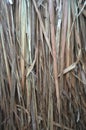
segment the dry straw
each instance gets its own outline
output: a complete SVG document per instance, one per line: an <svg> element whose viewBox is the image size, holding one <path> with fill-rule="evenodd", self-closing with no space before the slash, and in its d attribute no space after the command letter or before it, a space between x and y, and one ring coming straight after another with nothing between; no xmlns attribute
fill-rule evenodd
<svg viewBox="0 0 86 130"><path fill-rule="evenodd" d="M85 10L86 2L83 0L22 0L0 0L0 130L49 130L86 130L86 8Z"/></svg>

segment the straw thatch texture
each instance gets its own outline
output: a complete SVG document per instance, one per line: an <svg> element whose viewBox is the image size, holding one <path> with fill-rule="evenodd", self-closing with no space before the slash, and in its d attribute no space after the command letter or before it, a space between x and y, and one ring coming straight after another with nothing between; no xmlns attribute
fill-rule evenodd
<svg viewBox="0 0 86 130"><path fill-rule="evenodd" d="M13 0L0 0L0 130L86 130L86 56L86 1L84 0Z"/></svg>

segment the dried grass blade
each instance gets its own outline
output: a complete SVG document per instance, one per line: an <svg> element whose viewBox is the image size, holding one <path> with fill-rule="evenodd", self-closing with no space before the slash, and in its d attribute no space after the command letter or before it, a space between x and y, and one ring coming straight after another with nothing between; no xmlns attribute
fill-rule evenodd
<svg viewBox="0 0 86 130"><path fill-rule="evenodd" d="M36 47L35 56L35 57L31 65L28 69L27 72L26 77L28 77L34 66L36 62L37 55L38 49Z"/></svg>
<svg viewBox="0 0 86 130"><path fill-rule="evenodd" d="M77 64L77 62L76 62L72 64L63 70L63 74L64 74L68 73L74 69L75 69L75 68ZM57 76L60 77L62 73L61 73Z"/></svg>
<svg viewBox="0 0 86 130"><path fill-rule="evenodd" d="M57 60L59 58L60 44L61 30L62 16L62 8L61 1L59 2L61 3L57 2L57 5L59 8L57 12L56 19L57 24L56 29L56 45L57 49L56 47L57 55ZM59 0L57 0L57 1L58 1ZM59 6L58 4L59 3Z"/></svg>
<svg viewBox="0 0 86 130"><path fill-rule="evenodd" d="M55 31L54 22L55 24L54 17L54 8L53 1L51 0L49 2L49 13L50 17L51 29L51 37L52 47L53 61L53 69L55 82L56 92L57 102L57 106L59 114L60 114L60 95L59 91L58 78L57 74L58 74L57 66L57 62L56 51L56 44L55 35Z"/></svg>
<svg viewBox="0 0 86 130"><path fill-rule="evenodd" d="M51 46L48 38L45 30L44 24L43 24L41 16L39 11L37 7L36 1L34 0L32 0L35 8L36 12L37 13L40 24L41 27L45 38L47 44L49 48L49 50L51 53L52 54L51 50Z"/></svg>
<svg viewBox="0 0 86 130"><path fill-rule="evenodd" d="M66 51L67 63L66 63L68 67L70 64L70 59L71 61L70 56L70 39L69 35L70 31L71 23L70 10L70 0L68 2L68 21L67 34L67 45L66 43L67 50ZM67 74L67 76L68 76L68 75Z"/></svg>
<svg viewBox="0 0 86 130"><path fill-rule="evenodd" d="M67 8L67 3L68 1L67 0L63 2L63 13L64 11L63 18L62 30L61 39L61 72L63 70L64 66L64 56L65 52L64 54L65 50L66 37L67 25L67 20L68 16L67 18L68 13Z"/></svg>
<svg viewBox="0 0 86 130"><path fill-rule="evenodd" d="M21 27L20 29L21 29L21 53L22 53L21 60L20 62L21 62L21 77L22 77L22 88L24 89L24 84L25 84L25 61L24 60L26 55L26 21L27 21L27 19L26 16L28 15L26 14L26 1L24 0L21 2L21 26L20 26ZM22 58L22 56L24 57ZM23 58L24 58L24 59Z"/></svg>
<svg viewBox="0 0 86 130"><path fill-rule="evenodd" d="M8 81L9 83L9 87L11 90L11 78L10 71L7 58L6 50L4 40L4 36L2 26L0 24L1 28L0 26L1 30L0 28L1 32L0 31L1 35L1 42L3 50L4 57L6 68Z"/></svg>

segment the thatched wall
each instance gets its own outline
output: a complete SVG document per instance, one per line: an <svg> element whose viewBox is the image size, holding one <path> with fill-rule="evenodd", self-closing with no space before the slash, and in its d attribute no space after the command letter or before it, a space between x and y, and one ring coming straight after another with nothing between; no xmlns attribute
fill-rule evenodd
<svg viewBox="0 0 86 130"><path fill-rule="evenodd" d="M12 0L0 0L0 130L58 130L86 130L86 65L86 16L86 0L14 0L12 3Z"/></svg>

